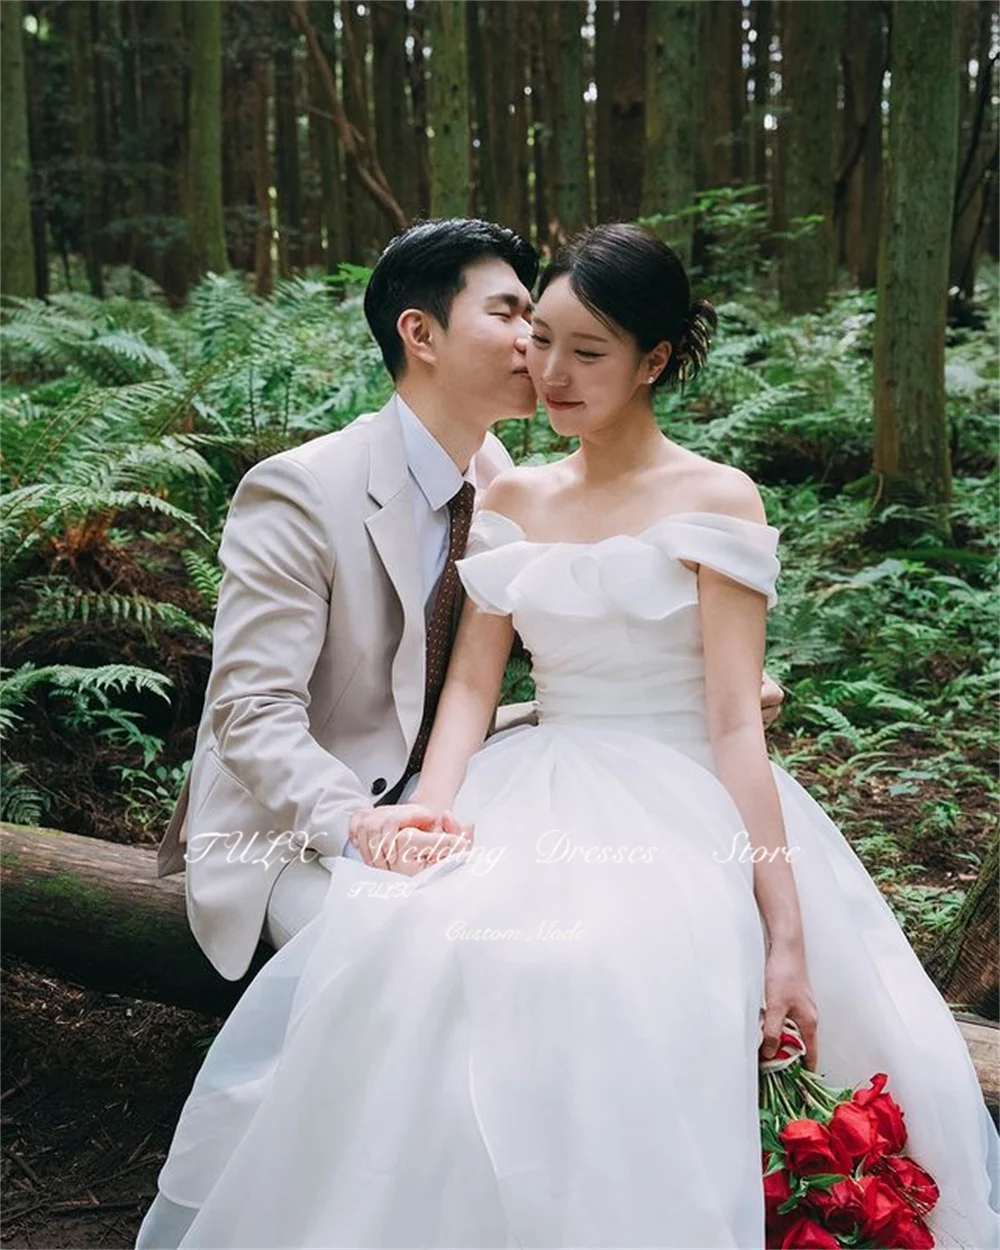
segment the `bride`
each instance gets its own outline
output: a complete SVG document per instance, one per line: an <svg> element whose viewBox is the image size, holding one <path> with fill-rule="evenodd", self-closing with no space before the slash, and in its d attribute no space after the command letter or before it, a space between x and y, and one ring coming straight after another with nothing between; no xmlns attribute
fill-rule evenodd
<svg viewBox="0 0 1000 1250"><path fill-rule="evenodd" d="M138 1247L551 1246L763 1247L764 1224L757 1086L758 1047L769 1055L785 1015L800 1024L810 1065L835 1085L862 1084L881 1070L906 1114L908 1150L938 1181L941 1198L927 1220L938 1246L995 1246L998 1226L990 1180L998 1145L962 1035L882 897L841 833L799 784L767 758L759 708L766 612L776 601L778 531L768 524L757 489L745 473L689 453L662 434L653 419L652 392L702 368L717 318L710 304L694 301L677 255L639 227L612 224L574 239L543 275L527 361L554 430L580 439L579 450L554 464L512 470L491 484L458 569L468 597L414 802L430 808L440 829L467 833L459 851L432 861L397 835L393 808L368 808L351 825L360 857L324 860L333 877L324 910L262 968L215 1039L184 1107ZM540 722L484 741L516 627L532 656Z"/></svg>

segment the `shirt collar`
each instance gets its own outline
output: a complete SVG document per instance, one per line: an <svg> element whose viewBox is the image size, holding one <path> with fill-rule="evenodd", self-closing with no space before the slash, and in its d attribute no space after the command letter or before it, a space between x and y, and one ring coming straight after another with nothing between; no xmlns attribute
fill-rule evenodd
<svg viewBox="0 0 1000 1250"><path fill-rule="evenodd" d="M431 433L407 403L397 393L396 399L409 469L425 497L431 509L435 511L447 505L448 501L459 491L465 480L476 486L474 459L463 477L449 454Z"/></svg>

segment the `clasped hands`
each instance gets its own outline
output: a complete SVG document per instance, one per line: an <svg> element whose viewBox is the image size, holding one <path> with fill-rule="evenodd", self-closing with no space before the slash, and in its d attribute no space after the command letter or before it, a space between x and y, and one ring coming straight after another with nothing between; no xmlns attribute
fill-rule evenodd
<svg viewBox="0 0 1000 1250"><path fill-rule="evenodd" d="M474 826L462 826L450 811L435 811L421 804L411 803L360 808L350 815L349 839L369 866L411 875L458 852L472 848Z"/></svg>

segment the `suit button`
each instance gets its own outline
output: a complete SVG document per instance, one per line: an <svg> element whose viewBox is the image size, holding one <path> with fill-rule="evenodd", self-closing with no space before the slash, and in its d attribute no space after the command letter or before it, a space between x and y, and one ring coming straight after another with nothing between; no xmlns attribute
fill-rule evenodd
<svg viewBox="0 0 1000 1250"><path fill-rule="evenodd" d="M377 778L372 783L370 788L373 795L379 795L385 791L387 787L387 781L383 778Z"/></svg>

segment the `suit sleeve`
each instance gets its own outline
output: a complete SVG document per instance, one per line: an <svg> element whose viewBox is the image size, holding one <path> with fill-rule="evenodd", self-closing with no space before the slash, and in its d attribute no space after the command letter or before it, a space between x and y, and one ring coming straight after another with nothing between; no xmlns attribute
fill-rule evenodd
<svg viewBox="0 0 1000 1250"><path fill-rule="evenodd" d="M307 845L323 855L341 854L347 840L350 812L371 801L354 771L320 746L309 730L310 681L327 633L331 585L335 572L335 551L323 523L323 496L318 481L298 462L281 455L258 463L244 476L235 493L223 533L219 555L223 570L214 634L211 722L221 762L274 818L276 830L298 833L293 845Z"/></svg>

